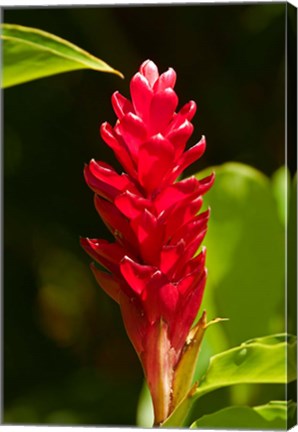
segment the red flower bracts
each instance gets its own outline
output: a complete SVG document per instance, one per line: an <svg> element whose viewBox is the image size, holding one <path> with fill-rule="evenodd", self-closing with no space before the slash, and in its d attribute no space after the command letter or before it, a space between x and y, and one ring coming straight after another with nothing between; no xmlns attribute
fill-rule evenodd
<svg viewBox="0 0 298 432"><path fill-rule="evenodd" d="M94 202L97 211L115 238L115 243L110 243L105 240L85 238L81 240L82 246L100 267L92 262L92 269L98 283L120 306L127 333L140 359L152 397L156 424L161 424L170 414L191 388L193 369L188 363L191 357L190 348L198 350L205 324L205 314L195 328L191 329L201 304L206 280L205 249L196 254L206 234L209 210L198 214L202 206L202 195L208 191L214 182L214 174L201 180L191 177L178 182L178 178L185 168L202 156L206 146L204 137L190 149L185 151L186 144L193 131L192 119L196 110L196 105L192 100L177 111L178 97L173 89L176 81L176 72L171 68L160 76L156 64L148 60L143 63L130 82L131 101L117 92L112 95L112 104L118 119L114 127L107 123L103 123L100 130L103 140L112 148L124 171L120 175L108 164L93 160L86 166L84 171L86 182L95 193Z"/></svg>

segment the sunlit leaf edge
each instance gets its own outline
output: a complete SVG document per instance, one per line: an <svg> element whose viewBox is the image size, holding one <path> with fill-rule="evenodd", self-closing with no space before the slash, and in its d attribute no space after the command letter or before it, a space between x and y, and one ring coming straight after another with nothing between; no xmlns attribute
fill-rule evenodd
<svg viewBox="0 0 298 432"><path fill-rule="evenodd" d="M2 51L3 51L5 40L10 41L17 41L21 44L37 47L39 47L42 51L51 53L55 56L72 62L77 64L77 67L70 67L66 70L50 73L41 73L40 77L33 78L31 79L19 80L14 83L13 80L10 84L1 83L2 88L6 88L29 81L69 71L81 69L91 69L97 71L116 74L122 78L124 78L123 74L119 71L111 67L107 63L91 54L85 50L66 40L60 37L40 29L18 25L16 24L2 23L4 24L0 24L0 32L1 30L0 38L2 41ZM45 45L34 42L9 34L3 34L3 31L11 31L15 30L23 32L25 34L31 32L44 38L54 41L62 46L69 48L83 57L78 58L51 48ZM3 61L2 82L5 70L5 61ZM27 61L30 62L30 57Z"/></svg>

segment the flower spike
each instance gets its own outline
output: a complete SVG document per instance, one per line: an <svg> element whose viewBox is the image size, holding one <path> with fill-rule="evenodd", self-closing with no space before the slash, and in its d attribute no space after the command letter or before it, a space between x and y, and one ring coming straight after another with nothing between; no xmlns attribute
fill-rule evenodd
<svg viewBox="0 0 298 432"><path fill-rule="evenodd" d="M150 60L146 60L130 81L131 101L116 91L112 97L112 105L117 118L115 126L103 122L100 129L101 137L114 152L123 169L123 173L118 173L109 165L103 162L91 160L84 170L85 180L95 194L94 203L98 213L115 238L114 244L100 239L81 239L81 245L97 264L92 263L91 268L98 283L107 294L119 304L127 333L140 359L153 401L156 426L162 424L190 390L195 363L206 327L206 313L194 328L194 321L200 308L206 283L207 271L205 267L206 251L204 247L197 254L206 233L210 210L199 213L203 204L203 196L212 186L215 178L214 173L199 181L194 177L178 181L179 177L186 168L202 156L206 147L205 137L185 152L186 145L194 129L191 121L196 111L196 103L191 101L178 110L178 98L174 89L177 73L171 68L160 75L157 66Z"/></svg>

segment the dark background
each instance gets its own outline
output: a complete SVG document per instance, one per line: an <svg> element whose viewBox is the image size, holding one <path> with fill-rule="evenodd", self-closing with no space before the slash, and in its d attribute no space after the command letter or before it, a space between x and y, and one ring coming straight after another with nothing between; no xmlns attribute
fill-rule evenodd
<svg viewBox="0 0 298 432"><path fill-rule="evenodd" d="M161 72L172 66L179 75L176 88L181 105L192 99L198 103L198 112L194 119L195 130L190 145L205 133L208 147L205 156L185 174L228 161L238 161L254 166L269 176L284 163L285 4L203 5L75 8L4 9L4 22L40 28L73 42L123 72L125 80L113 75L84 70L38 80L8 89L3 92L4 129L4 286L3 294L4 310L4 370L4 421L10 423L108 424L134 425L137 401L142 384L142 369L124 331L118 307L95 284L88 266L90 260L79 245L79 236L109 237L93 206L92 193L85 184L82 173L83 165L93 157L116 165L113 154L99 137L98 129L102 121L116 121L110 103L111 94L117 89L128 97L129 80L143 61L149 58L157 63Z"/></svg>

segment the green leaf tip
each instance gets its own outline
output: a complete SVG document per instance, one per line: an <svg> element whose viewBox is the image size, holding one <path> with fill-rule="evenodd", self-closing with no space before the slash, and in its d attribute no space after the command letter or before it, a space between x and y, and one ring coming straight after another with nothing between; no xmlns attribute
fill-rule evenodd
<svg viewBox="0 0 298 432"><path fill-rule="evenodd" d="M82 69L89 69L102 72L113 73L124 79L123 73L111 67L107 63L68 41L62 38L42 30L14 24L6 24L0 24L3 55L3 70L1 86L5 88L37 79L61 73Z"/></svg>

